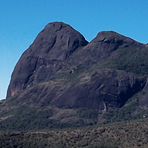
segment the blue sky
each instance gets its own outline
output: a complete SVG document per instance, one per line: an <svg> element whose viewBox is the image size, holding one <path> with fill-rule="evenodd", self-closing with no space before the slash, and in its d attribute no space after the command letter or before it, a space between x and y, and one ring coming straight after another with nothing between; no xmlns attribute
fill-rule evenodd
<svg viewBox="0 0 148 148"><path fill-rule="evenodd" d="M86 39L90 41L96 36L99 31L108 30L113 30L119 33L132 38L140 42L144 43L148 42L148 0L123 0L125 1L115 0L112 1L108 0L81 0L77 1L73 0L26 0L23 1L19 0L0 0L0 20L1 18L0 27L0 90L0 99L4 99L6 95L6 91L10 80L11 74L13 70L16 63L20 57L22 53L26 50L33 41L39 32L44 28L47 23L55 21L61 21L67 23L83 34Z"/></svg>

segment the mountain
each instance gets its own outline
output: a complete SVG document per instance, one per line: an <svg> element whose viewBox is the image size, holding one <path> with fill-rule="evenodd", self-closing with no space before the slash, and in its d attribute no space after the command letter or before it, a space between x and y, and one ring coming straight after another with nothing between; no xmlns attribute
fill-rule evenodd
<svg viewBox="0 0 148 148"><path fill-rule="evenodd" d="M148 112L147 107L148 102L147 98L148 94L148 84L147 80L148 74L148 45L140 43L132 39L119 34L113 31L100 31L97 35L91 42L86 41L84 37L77 31L67 24L60 22L54 22L46 25L44 29L40 32L34 41L26 51L22 54L13 71L7 93L7 98L0 102L0 130L29 130L42 129L59 128L75 126L80 126L105 123L117 121L134 119L146 117Z"/></svg>
<svg viewBox="0 0 148 148"><path fill-rule="evenodd" d="M39 34L31 46L24 52L16 66L13 72L11 81L8 90L7 98L14 95L20 91L25 89L30 86L32 86L37 83L39 83L43 81L47 81L62 68L64 63L68 58L78 47L82 47L86 45L87 43L83 36L68 25L61 23L55 22L57 23L51 23L46 26Z"/></svg>

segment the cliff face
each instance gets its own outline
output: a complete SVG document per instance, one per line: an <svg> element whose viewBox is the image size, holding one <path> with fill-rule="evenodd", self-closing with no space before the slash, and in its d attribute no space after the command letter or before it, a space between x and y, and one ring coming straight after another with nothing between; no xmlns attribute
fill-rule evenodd
<svg viewBox="0 0 148 148"><path fill-rule="evenodd" d="M39 108L44 106L47 109L52 108L52 119L60 120L65 123L65 118L69 118L69 116L75 116L71 119L67 119L73 122L79 123L80 120L76 118L77 114L75 109L93 109L98 112L101 112L101 117L105 113L114 113L121 108L124 108L132 97L134 97L138 94L137 100L138 104L134 111L138 110L138 107L143 107L147 106L147 92L148 58L148 49L147 45L137 42L130 38L124 36L112 31L105 31L99 32L95 38L90 42L88 43L82 35L70 26L61 22L54 22L46 25L44 29L40 32L30 47L23 53L15 67L11 77L11 80L8 89L6 102L14 101L13 103L17 106L35 107ZM61 111L66 113L65 117L58 115ZM95 121L100 118L97 114ZM72 110L67 112L67 109Z"/></svg>
<svg viewBox="0 0 148 148"><path fill-rule="evenodd" d="M37 83L44 81L50 80L50 79L58 70L62 68L63 65L71 54L80 47L86 46L87 42L81 34L68 25L60 22L54 22L56 23L51 23L47 25L46 26L39 34L36 38L32 45L23 53L14 70L12 74L12 76L10 84L8 90L7 97L8 97L12 96L25 89Z"/></svg>

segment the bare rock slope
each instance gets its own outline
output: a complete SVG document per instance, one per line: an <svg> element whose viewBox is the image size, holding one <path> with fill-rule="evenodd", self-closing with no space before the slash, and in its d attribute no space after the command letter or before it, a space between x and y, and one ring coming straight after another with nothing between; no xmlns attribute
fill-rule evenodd
<svg viewBox="0 0 148 148"><path fill-rule="evenodd" d="M78 47L85 46L87 43L83 36L71 27L70 26L63 23L55 22L57 23L51 23L46 26L39 34L33 43L23 54L17 64L13 72L12 77L8 91L7 98L16 94L20 91L25 89L28 87L40 82L50 80L50 79L58 70L62 68L63 65L66 60Z"/></svg>

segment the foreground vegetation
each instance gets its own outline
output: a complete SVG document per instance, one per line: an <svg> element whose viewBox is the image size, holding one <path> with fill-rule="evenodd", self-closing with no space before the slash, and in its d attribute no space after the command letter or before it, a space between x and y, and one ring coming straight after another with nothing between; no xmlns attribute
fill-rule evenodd
<svg viewBox="0 0 148 148"><path fill-rule="evenodd" d="M11 147L12 148L29 148L35 148L33 147L39 148L43 147L62 148L75 148L79 147L92 148L131 148L129 147L136 148L140 148L138 147L147 148L148 146L148 119L146 118L144 119L115 123L99 126L92 126L80 128L76 128L57 130L42 131L26 132L7 131L3 132L0 133L0 147L5 148Z"/></svg>

